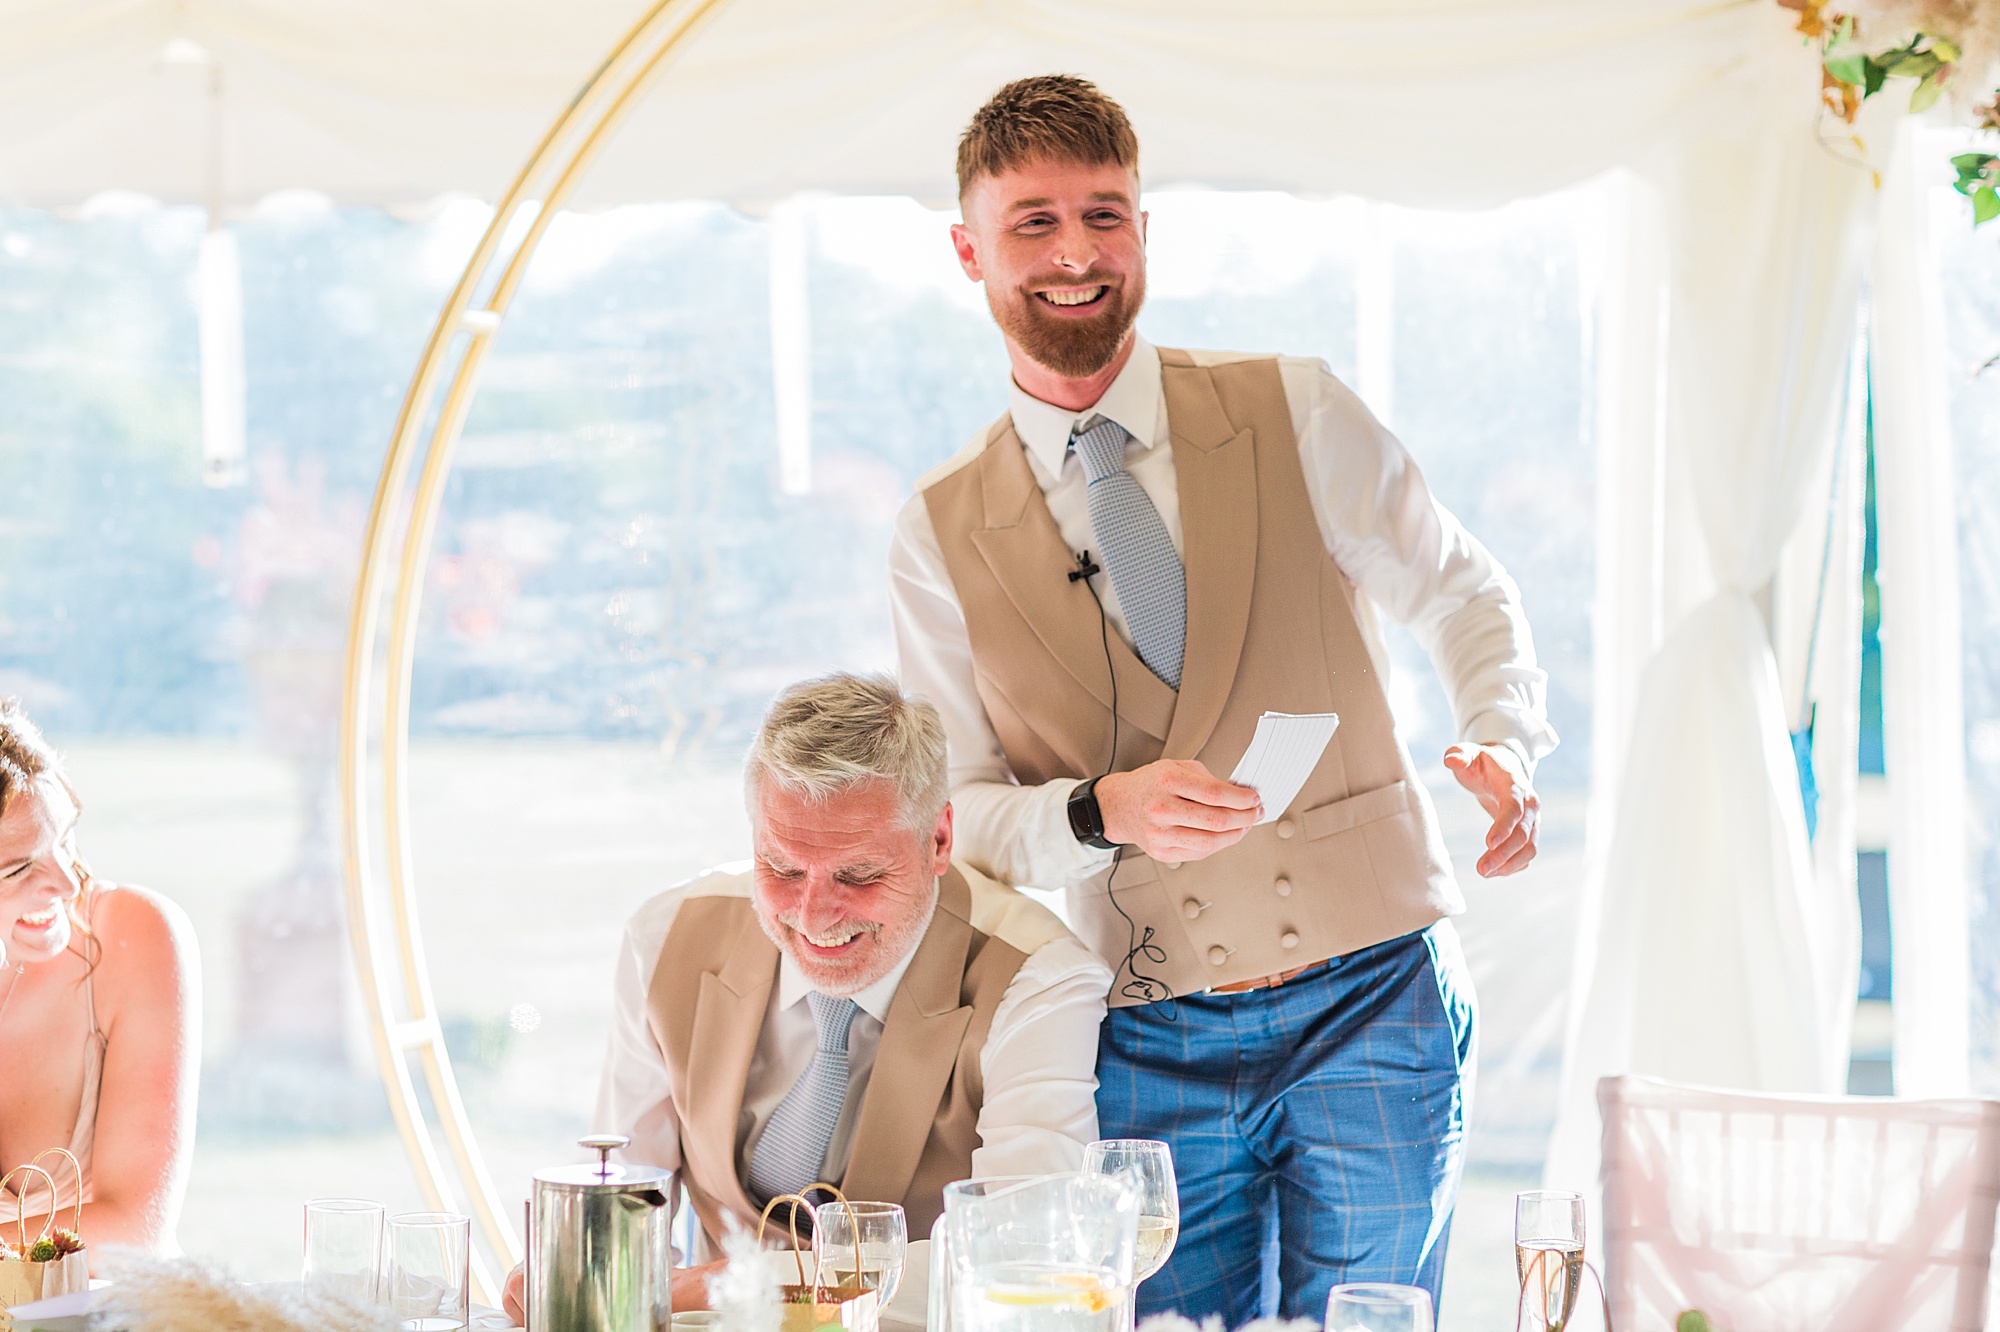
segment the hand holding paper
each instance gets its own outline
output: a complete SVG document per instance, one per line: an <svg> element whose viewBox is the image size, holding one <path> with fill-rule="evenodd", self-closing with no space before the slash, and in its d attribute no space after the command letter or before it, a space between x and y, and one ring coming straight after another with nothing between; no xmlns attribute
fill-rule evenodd
<svg viewBox="0 0 2000 1332"><path fill-rule="evenodd" d="M1096 789L1107 837L1114 842L1134 846L1152 858L1173 862L1198 861L1241 840L1259 813L1257 793L1214 776L1198 759L1162 759L1125 772L1114 772L1099 779Z"/></svg>
<svg viewBox="0 0 2000 1332"><path fill-rule="evenodd" d="M1293 714L1266 712L1260 716L1253 739L1229 780L1258 791L1264 810L1257 824L1273 822L1290 804L1312 772L1337 729L1339 718L1335 713Z"/></svg>

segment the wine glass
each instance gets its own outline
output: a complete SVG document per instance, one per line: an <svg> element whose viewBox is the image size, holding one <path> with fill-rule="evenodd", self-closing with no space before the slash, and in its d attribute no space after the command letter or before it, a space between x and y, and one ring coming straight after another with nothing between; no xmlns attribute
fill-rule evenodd
<svg viewBox="0 0 2000 1332"><path fill-rule="evenodd" d="M1134 1286L1156 1274L1170 1257L1177 1240L1179 1220L1178 1194L1170 1147L1163 1141L1125 1139L1093 1141L1085 1150L1084 1173L1127 1176L1140 1193L1140 1211L1134 1265Z"/></svg>
<svg viewBox="0 0 2000 1332"><path fill-rule="evenodd" d="M1515 1232L1517 1271L1522 1287L1522 1302L1535 1321L1532 1325L1550 1332L1562 1332L1572 1315L1580 1289L1585 1245L1585 1215L1582 1195L1573 1192L1527 1191L1517 1194Z"/></svg>
<svg viewBox="0 0 2000 1332"><path fill-rule="evenodd" d="M1330 1291L1326 1322L1327 1332L1433 1332L1433 1315L1430 1294L1423 1289L1382 1283L1358 1283L1336 1286Z"/></svg>
<svg viewBox="0 0 2000 1332"><path fill-rule="evenodd" d="M839 1287L844 1297L869 1289L877 1291L879 1308L885 1308L899 1290L907 1254L907 1224L903 1207L894 1204L859 1201L845 1203L835 1200L816 1207L813 1213L813 1243L817 1285Z"/></svg>

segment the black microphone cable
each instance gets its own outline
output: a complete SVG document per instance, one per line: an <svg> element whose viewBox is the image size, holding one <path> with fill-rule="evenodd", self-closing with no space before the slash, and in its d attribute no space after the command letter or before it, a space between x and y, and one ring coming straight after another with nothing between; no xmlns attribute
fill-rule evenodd
<svg viewBox="0 0 2000 1332"><path fill-rule="evenodd" d="M1150 965L1164 965L1168 959L1165 950L1152 942L1156 930L1149 924L1141 936L1138 925L1122 906L1110 885L1122 860L1123 843L1116 846L1107 881L1107 899L1128 925L1128 951L1118 969L1132 978L1120 987L1120 994L1143 1003L1168 1006L1162 1012L1166 1021L1178 1020L1170 985L1139 970L1134 959L1142 959ZM1112 727L1110 749L1105 766L1096 781L1110 775L1115 767L1119 732L1118 689L1115 667L1108 643L1108 615L1090 578L1103 571L1087 550L1075 555L1076 568L1066 574L1071 583L1082 582L1100 612L1101 643L1110 681Z"/></svg>

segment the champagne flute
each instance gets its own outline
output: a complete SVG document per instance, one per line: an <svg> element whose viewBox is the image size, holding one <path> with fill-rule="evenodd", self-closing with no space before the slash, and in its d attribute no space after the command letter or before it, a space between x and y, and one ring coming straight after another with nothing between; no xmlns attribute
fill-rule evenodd
<svg viewBox="0 0 2000 1332"><path fill-rule="evenodd" d="M817 1285L839 1287L846 1298L865 1289L877 1291L879 1308L886 1308L900 1287L907 1256L907 1223L903 1207L894 1204L859 1201L845 1203L835 1200L816 1207L813 1213L813 1242Z"/></svg>
<svg viewBox="0 0 2000 1332"><path fill-rule="evenodd" d="M1522 1300L1537 1326L1549 1332L1562 1332L1572 1315L1580 1289L1586 1233L1584 1203L1579 1193L1552 1191L1527 1191L1517 1194L1515 1233L1517 1269L1523 1292Z"/></svg>
<svg viewBox="0 0 2000 1332"><path fill-rule="evenodd" d="M1127 1176L1139 1191L1140 1209L1134 1264L1134 1286L1156 1274L1172 1254L1177 1238L1179 1222L1178 1192L1169 1144L1157 1140L1099 1140L1086 1147L1084 1173Z"/></svg>
<svg viewBox="0 0 2000 1332"><path fill-rule="evenodd" d="M1330 1292L1325 1326L1328 1332L1433 1332L1433 1312L1430 1294L1422 1289L1383 1283L1356 1283L1337 1286Z"/></svg>

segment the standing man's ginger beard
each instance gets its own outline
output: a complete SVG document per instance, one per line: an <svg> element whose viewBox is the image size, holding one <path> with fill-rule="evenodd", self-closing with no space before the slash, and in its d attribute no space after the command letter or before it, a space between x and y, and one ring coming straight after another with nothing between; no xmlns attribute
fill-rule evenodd
<svg viewBox="0 0 2000 1332"><path fill-rule="evenodd" d="M1112 361L1134 324L1144 299L1144 273L1135 275L1129 286L1122 280L1093 270L1077 277L1048 275L1010 293L1005 301L989 282L986 287L990 311L1004 333L1038 364L1066 378L1084 378L1098 372ZM1106 288L1095 304L1100 307L1095 317L1084 319L1066 318L1043 312L1047 302L1037 292L1045 288L1073 288L1099 284Z"/></svg>

